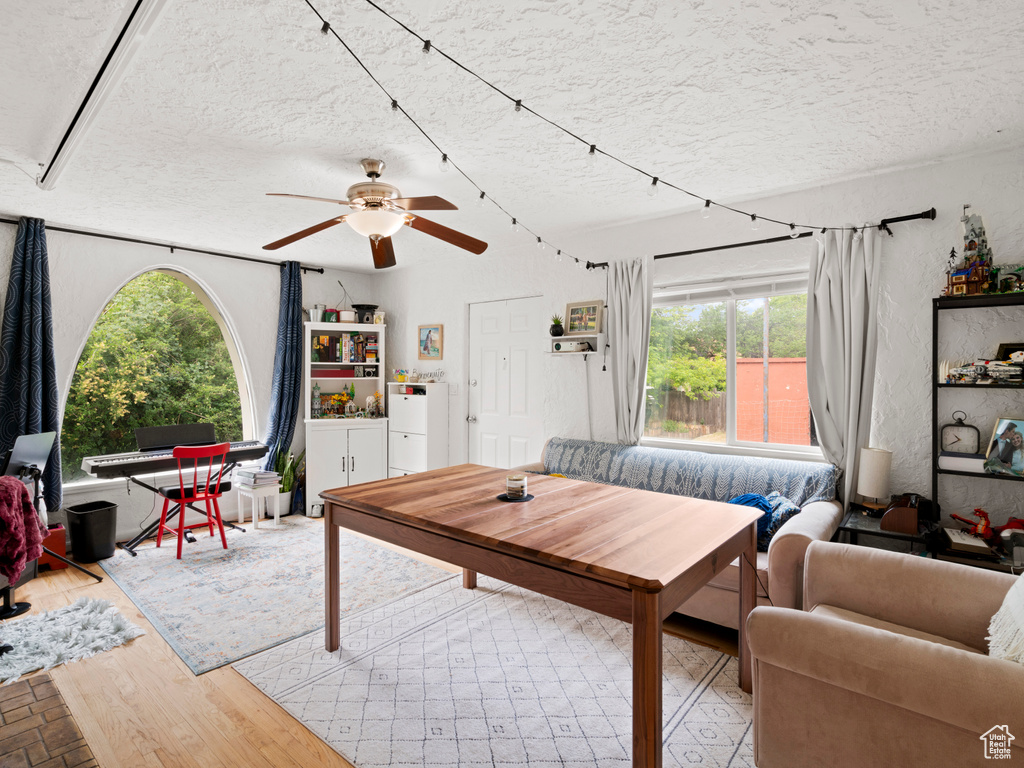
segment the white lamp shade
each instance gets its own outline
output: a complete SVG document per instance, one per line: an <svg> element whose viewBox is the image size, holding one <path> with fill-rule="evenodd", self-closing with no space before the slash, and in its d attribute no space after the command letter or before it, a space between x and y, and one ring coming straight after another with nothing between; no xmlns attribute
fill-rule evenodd
<svg viewBox="0 0 1024 768"><path fill-rule="evenodd" d="M399 230L403 224L403 217L391 212L374 209L366 209L346 216L347 223L358 233L367 237L377 236L384 237L389 237Z"/></svg>
<svg viewBox="0 0 1024 768"><path fill-rule="evenodd" d="M859 466L857 486L857 491L861 496L887 500L890 493L890 477L892 453L886 450L877 448L862 448L859 457Z"/></svg>

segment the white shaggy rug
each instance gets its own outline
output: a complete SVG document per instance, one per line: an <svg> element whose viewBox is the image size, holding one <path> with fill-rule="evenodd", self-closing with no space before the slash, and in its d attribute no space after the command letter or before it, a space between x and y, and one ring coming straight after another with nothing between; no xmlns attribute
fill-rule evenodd
<svg viewBox="0 0 1024 768"><path fill-rule="evenodd" d="M142 629L126 619L111 602L97 599L80 598L74 604L50 611L0 623L0 645L11 645L14 649L0 656L0 682L5 684L16 681L22 675L38 670L46 670L59 665L90 657L98 653L109 650L145 633Z"/></svg>
<svg viewBox="0 0 1024 768"><path fill-rule="evenodd" d="M460 576L342 619L340 651L325 653L323 632L315 632L234 664L235 668L358 768L526 766L533 768L628 768L632 763L632 631L628 624L482 576L476 591L462 589ZM752 767L751 698L739 689L737 660L666 634L663 639L663 761L665 768L695 765L724 768Z"/></svg>

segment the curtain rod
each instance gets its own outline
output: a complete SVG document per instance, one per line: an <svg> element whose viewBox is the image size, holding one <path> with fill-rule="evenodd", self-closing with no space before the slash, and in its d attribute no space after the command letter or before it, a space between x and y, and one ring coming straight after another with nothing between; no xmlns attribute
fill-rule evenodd
<svg viewBox="0 0 1024 768"><path fill-rule="evenodd" d="M278 262L246 256L215 251L205 250L110 234L86 231L52 225L48 223L44 225L46 230L80 235L159 247L164 248L169 248L171 253L177 250L267 265L280 267L285 262ZM321 267L299 265L303 273L312 272L323 274L325 270ZM0 217L0 222L17 225L19 224L19 219Z"/></svg>
<svg viewBox="0 0 1024 768"><path fill-rule="evenodd" d="M778 242L783 242L811 236L814 232L806 231L799 234L794 238L788 235L752 241L748 241L685 251L654 255L654 260L680 256L684 256ZM920 213L882 219L877 226L880 230L887 232L892 236L892 232L888 229L889 224L921 219L935 220L936 214L935 207Z"/></svg>

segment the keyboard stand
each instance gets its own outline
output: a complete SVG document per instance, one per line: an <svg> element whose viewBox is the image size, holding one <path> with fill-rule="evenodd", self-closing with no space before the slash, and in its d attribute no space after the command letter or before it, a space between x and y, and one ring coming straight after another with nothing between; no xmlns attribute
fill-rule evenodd
<svg viewBox="0 0 1024 768"><path fill-rule="evenodd" d="M116 546L127 552L135 558L137 554L134 550L145 540L153 536L160 524L160 520L158 519L128 542L118 542ZM139 480L131 475L128 479L132 482L158 495L160 491L155 487ZM169 511L166 520L171 522L181 511L181 504L176 504L173 510ZM245 533L247 529L223 520L223 525ZM221 476L230 474L237 465L236 461L224 468ZM206 516L206 511L198 508L189 502L186 507ZM190 543L195 543L196 539L190 531L186 531L185 536Z"/></svg>

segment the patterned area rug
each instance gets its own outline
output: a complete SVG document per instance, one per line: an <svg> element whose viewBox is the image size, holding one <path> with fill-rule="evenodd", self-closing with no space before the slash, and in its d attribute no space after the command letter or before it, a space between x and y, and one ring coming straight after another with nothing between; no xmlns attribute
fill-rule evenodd
<svg viewBox="0 0 1024 768"><path fill-rule="evenodd" d="M470 768L500 765L527 765L538 768L631 766L632 717L631 626L482 576L477 590L464 590L458 577L342 619L342 650L326 654L321 633L314 633L238 663L235 668L358 768L417 766ZM751 698L739 690L736 659L667 635L664 639L664 766L754 767L751 742Z"/></svg>
<svg viewBox="0 0 1024 768"><path fill-rule="evenodd" d="M228 550L223 549L218 538L198 535L196 544L186 544L181 561L175 559L175 542L165 542L159 550L153 540L138 548L136 558L119 549L113 558L99 562L194 673L201 674L320 628L324 622L324 563L322 522L299 516L282 517L277 530L267 524L244 533L228 530ZM447 572L344 532L341 536L341 603L343 614L386 602L406 591L422 588L450 576Z"/></svg>

